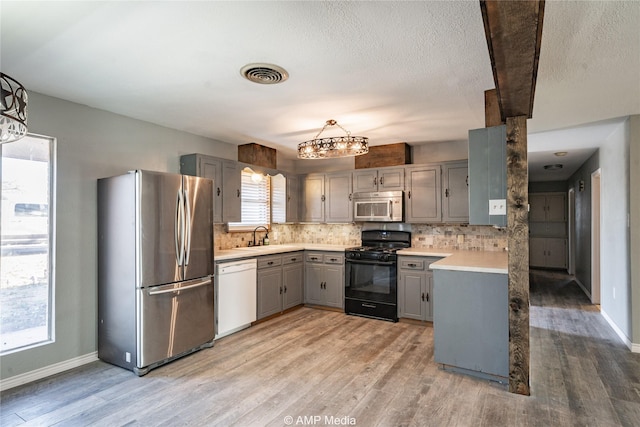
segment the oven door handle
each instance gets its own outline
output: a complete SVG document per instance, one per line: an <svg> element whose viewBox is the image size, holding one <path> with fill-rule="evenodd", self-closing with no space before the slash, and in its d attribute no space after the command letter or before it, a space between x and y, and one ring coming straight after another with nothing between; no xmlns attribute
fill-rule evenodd
<svg viewBox="0 0 640 427"><path fill-rule="evenodd" d="M370 260L372 261L364 260L358 260L346 259L347 263L355 264L372 265L388 265L390 266L398 264L394 261L388 261Z"/></svg>

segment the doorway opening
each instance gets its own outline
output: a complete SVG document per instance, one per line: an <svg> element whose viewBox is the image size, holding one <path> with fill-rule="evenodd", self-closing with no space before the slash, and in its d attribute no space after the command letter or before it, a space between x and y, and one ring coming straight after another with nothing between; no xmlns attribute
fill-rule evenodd
<svg viewBox="0 0 640 427"><path fill-rule="evenodd" d="M600 247L601 236L601 169L598 169L591 174L591 302L596 305L600 305L601 289L601 267L600 263L601 257L601 245Z"/></svg>
<svg viewBox="0 0 640 427"><path fill-rule="evenodd" d="M575 225L576 225L575 202L575 188L570 188L568 194L568 235L569 239L568 273L574 277L576 273L575 262L576 240L576 230Z"/></svg>

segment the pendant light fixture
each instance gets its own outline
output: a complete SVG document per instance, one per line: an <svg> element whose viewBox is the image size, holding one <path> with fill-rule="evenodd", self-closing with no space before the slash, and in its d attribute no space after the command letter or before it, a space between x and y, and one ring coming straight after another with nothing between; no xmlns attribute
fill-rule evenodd
<svg viewBox="0 0 640 427"><path fill-rule="evenodd" d="M368 138L360 136L351 136L349 131L340 126L336 121L331 119L326 121L325 125L317 134L314 139L298 144L298 158L303 159L314 159L331 158L355 156L365 154L369 151L368 144ZM328 126L337 126L345 132L346 136L319 138L322 133Z"/></svg>
<svg viewBox="0 0 640 427"><path fill-rule="evenodd" d="M19 140L27 134L27 91L19 82L4 73L0 73L0 105L1 109L0 114L0 144L12 142Z"/></svg>

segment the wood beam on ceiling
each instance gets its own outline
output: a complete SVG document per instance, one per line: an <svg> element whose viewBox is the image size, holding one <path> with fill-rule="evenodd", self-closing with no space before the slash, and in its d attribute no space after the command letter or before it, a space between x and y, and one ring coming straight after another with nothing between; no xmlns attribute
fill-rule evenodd
<svg viewBox="0 0 640 427"><path fill-rule="evenodd" d="M480 4L493 73L501 115L501 121L506 123L506 118L522 116L532 117L533 106L541 41L544 12L544 0L501 1L497 0L481 0Z"/></svg>

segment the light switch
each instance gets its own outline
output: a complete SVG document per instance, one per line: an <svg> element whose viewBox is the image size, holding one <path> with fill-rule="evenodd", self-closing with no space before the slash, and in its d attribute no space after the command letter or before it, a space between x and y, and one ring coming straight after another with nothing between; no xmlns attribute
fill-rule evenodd
<svg viewBox="0 0 640 427"><path fill-rule="evenodd" d="M492 199L490 200L489 201L489 215L506 215L506 199Z"/></svg>

